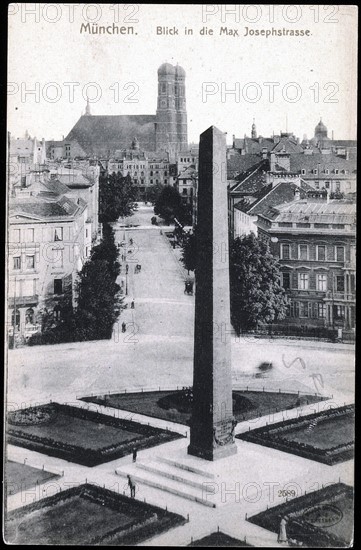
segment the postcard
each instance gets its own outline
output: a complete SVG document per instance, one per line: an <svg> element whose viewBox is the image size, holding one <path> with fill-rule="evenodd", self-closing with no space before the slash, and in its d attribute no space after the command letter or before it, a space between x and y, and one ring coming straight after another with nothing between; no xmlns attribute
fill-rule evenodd
<svg viewBox="0 0 361 550"><path fill-rule="evenodd" d="M6 271L5 373L5 427L3 535L5 543L43 545L256 546L349 547L353 545L356 264L356 181L357 9L356 5L196 4L125 4L11 3L8 7Z"/></svg>

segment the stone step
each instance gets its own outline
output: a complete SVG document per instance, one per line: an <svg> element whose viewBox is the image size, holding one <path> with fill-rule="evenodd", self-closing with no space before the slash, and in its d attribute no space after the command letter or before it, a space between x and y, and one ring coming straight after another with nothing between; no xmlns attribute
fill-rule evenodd
<svg viewBox="0 0 361 550"><path fill-rule="evenodd" d="M195 467L180 462L175 460L170 459L163 457L157 457L157 460L166 464L168 464L180 469L185 470L210 479L215 479L215 478L214 474L205 471Z"/></svg>
<svg viewBox="0 0 361 550"><path fill-rule="evenodd" d="M207 480L202 480L199 475L194 473L183 470L185 474L182 474L180 470L174 466L163 462L158 463L157 461L144 463L142 462L137 462L137 468L145 470L161 476L184 484L202 490L204 489L204 483L207 483Z"/></svg>
<svg viewBox="0 0 361 550"><path fill-rule="evenodd" d="M172 494L184 499L190 500L209 507L215 508L217 506L213 502L206 500L202 497L202 491L198 488L187 486L185 491L183 483L165 477L157 473L134 467L134 465L129 465L126 469L116 468L116 474L127 479L127 475L130 475L134 482L152 487Z"/></svg>

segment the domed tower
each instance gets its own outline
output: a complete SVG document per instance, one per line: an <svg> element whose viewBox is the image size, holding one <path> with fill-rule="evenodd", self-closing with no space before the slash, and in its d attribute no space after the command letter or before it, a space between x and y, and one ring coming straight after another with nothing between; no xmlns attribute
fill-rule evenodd
<svg viewBox="0 0 361 550"><path fill-rule="evenodd" d="M178 144L177 151L187 150L188 146L187 121L186 101L185 84L185 78L186 74L184 70L181 66L177 65L175 69L175 95L176 111Z"/></svg>
<svg viewBox="0 0 361 550"><path fill-rule="evenodd" d="M322 140L326 138L327 138L327 128L322 121L322 117L320 120L320 121L315 128L315 135L314 137L318 140Z"/></svg>
<svg viewBox="0 0 361 550"><path fill-rule="evenodd" d="M157 120L156 125L156 151L174 151L178 141L177 134L176 106L175 103L175 80L176 70L170 63L163 63L158 70L158 99L156 115Z"/></svg>

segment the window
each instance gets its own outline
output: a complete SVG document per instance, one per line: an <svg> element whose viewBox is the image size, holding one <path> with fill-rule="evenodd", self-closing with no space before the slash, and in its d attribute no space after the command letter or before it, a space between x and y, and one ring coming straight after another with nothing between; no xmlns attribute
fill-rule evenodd
<svg viewBox="0 0 361 550"><path fill-rule="evenodd" d="M309 274L307 273L299 273L299 289L302 290L308 290L309 280Z"/></svg>
<svg viewBox="0 0 361 550"><path fill-rule="evenodd" d="M54 279L54 294L62 294L63 290L63 284L62 279Z"/></svg>
<svg viewBox="0 0 361 550"><path fill-rule="evenodd" d="M356 275L352 274L350 276L350 291L353 292L355 291L355 276Z"/></svg>
<svg viewBox="0 0 361 550"><path fill-rule="evenodd" d="M322 302L321 302L319 303L318 304L318 317L321 318L326 318L326 304Z"/></svg>
<svg viewBox="0 0 361 550"><path fill-rule="evenodd" d="M13 257L13 269L16 270L20 270L21 268L21 258L20 256L17 256Z"/></svg>
<svg viewBox="0 0 361 550"><path fill-rule="evenodd" d="M336 192L340 192L340 182L338 181L336 181Z"/></svg>
<svg viewBox="0 0 361 550"><path fill-rule="evenodd" d="M318 174L318 169L313 169L313 174L316 175Z"/></svg>
<svg viewBox="0 0 361 550"><path fill-rule="evenodd" d="M153 171L150 171L150 176L153 176Z"/></svg>
<svg viewBox="0 0 361 550"><path fill-rule="evenodd" d="M282 283L284 288L286 289L290 289L290 273L288 272L283 272L282 275Z"/></svg>
<svg viewBox="0 0 361 550"><path fill-rule="evenodd" d="M339 292L344 292L345 287L344 280L344 276L342 275L340 276L336 276L336 291Z"/></svg>
<svg viewBox="0 0 361 550"><path fill-rule="evenodd" d="M27 242L34 242L34 229L30 228L28 228L26 232L26 238Z"/></svg>
<svg viewBox="0 0 361 550"><path fill-rule="evenodd" d="M308 302L300 302L299 305L300 305L299 312L299 316L302 317L308 317Z"/></svg>
<svg viewBox="0 0 361 550"><path fill-rule="evenodd" d="M286 260L290 259L290 245L288 244L282 244L281 249L281 257Z"/></svg>
<svg viewBox="0 0 361 550"><path fill-rule="evenodd" d="M330 185L330 182L329 181L325 181L325 188L328 189L329 189Z"/></svg>
<svg viewBox="0 0 361 550"><path fill-rule="evenodd" d="M301 174L304 175L306 174L306 170L305 169L301 169Z"/></svg>
<svg viewBox="0 0 361 550"><path fill-rule="evenodd" d="M59 305L57 305L54 307L53 314L54 320L59 321L61 318L61 309Z"/></svg>
<svg viewBox="0 0 361 550"><path fill-rule="evenodd" d="M86 229L85 232L85 237L88 238L88 229Z"/></svg>
<svg viewBox="0 0 361 550"><path fill-rule="evenodd" d="M335 320L336 319L344 319L345 315L345 307L340 305L338 305L333 307L333 312Z"/></svg>
<svg viewBox="0 0 361 550"><path fill-rule="evenodd" d="M326 291L327 289L327 274L318 274L317 277L317 290L322 291Z"/></svg>
<svg viewBox="0 0 361 550"><path fill-rule="evenodd" d="M29 269L34 269L35 267L35 256L33 255L27 255L26 258L26 268Z"/></svg>
<svg viewBox="0 0 361 550"><path fill-rule="evenodd" d="M21 176L21 188L26 188L26 176Z"/></svg>
<svg viewBox="0 0 361 550"><path fill-rule="evenodd" d="M337 246L336 249L336 261L338 261L343 262L345 258L345 254L344 247L342 246Z"/></svg>
<svg viewBox="0 0 361 550"><path fill-rule="evenodd" d="M326 257L326 247L323 245L318 245L317 248L317 260L320 261L325 261Z"/></svg>
<svg viewBox="0 0 361 550"><path fill-rule="evenodd" d="M335 169L334 172L336 174L340 173L339 172L339 169Z"/></svg>
<svg viewBox="0 0 361 550"><path fill-rule="evenodd" d="M20 243L21 236L20 231L20 229L14 229L13 232L13 242L18 243Z"/></svg>
<svg viewBox="0 0 361 550"><path fill-rule="evenodd" d="M325 169L325 174L329 175L327 174L329 174L329 169Z"/></svg>
<svg viewBox="0 0 361 550"><path fill-rule="evenodd" d="M54 241L62 241L63 239L63 228L61 227L59 227L54 229Z"/></svg>
<svg viewBox="0 0 361 550"><path fill-rule="evenodd" d="M315 181L315 188L318 190L320 186L319 185L319 181Z"/></svg>
<svg viewBox="0 0 361 550"><path fill-rule="evenodd" d="M35 316L33 308L30 308L26 310L25 315L25 323L28 324L34 324Z"/></svg>
<svg viewBox="0 0 361 550"><path fill-rule="evenodd" d="M53 248L53 267L54 267L58 268L63 267L63 250L58 248Z"/></svg>
<svg viewBox="0 0 361 550"><path fill-rule="evenodd" d="M182 193L183 195L187 195L187 189L185 188L183 188Z"/></svg>
<svg viewBox="0 0 361 550"><path fill-rule="evenodd" d="M302 260L307 260L308 256L308 245L302 244L300 244L299 247L299 259Z"/></svg>

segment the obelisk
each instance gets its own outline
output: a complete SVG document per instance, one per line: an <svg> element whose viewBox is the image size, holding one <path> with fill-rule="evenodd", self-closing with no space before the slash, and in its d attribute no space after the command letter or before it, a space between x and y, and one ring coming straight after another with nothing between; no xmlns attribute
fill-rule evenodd
<svg viewBox="0 0 361 550"><path fill-rule="evenodd" d="M193 387L193 405L188 453L211 461L228 456L237 452L234 436L235 421L233 415L232 408L230 317L229 268L228 247L228 217L226 163L226 139L224 133L212 126L200 136L199 157L199 172L196 237L197 243L197 258L195 274L196 288L195 303L194 362Z"/></svg>

